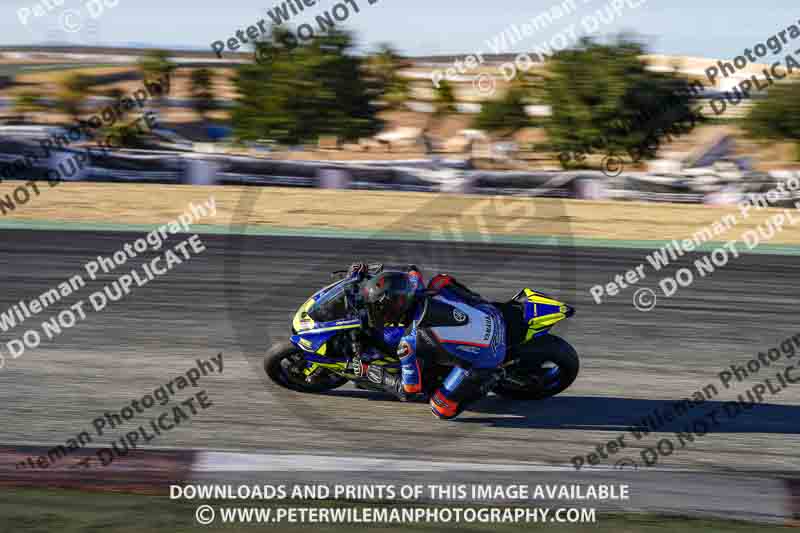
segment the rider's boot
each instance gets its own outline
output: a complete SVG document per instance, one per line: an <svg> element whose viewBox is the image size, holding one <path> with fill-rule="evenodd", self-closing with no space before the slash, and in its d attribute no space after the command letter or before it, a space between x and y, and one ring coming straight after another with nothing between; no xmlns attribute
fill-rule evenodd
<svg viewBox="0 0 800 533"><path fill-rule="evenodd" d="M409 401L413 395L408 394L403 387L402 378L399 373L393 374L388 372L383 366L375 365L370 365L367 372L368 379L372 382L382 386L385 391L393 395L401 401Z"/></svg>
<svg viewBox="0 0 800 533"><path fill-rule="evenodd" d="M456 366L430 399L431 412L438 418L447 420L455 418L464 411L467 406L483 398L494 386L498 378L496 373L491 370L467 370Z"/></svg>

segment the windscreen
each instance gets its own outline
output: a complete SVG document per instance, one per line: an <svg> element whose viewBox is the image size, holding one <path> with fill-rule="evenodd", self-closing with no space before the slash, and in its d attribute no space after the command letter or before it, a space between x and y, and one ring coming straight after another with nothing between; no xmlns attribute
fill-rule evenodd
<svg viewBox="0 0 800 533"><path fill-rule="evenodd" d="M316 322L329 322L348 318L349 313L346 303L346 291L354 288L355 282L348 282L334 287L319 296L321 297L307 310L308 315Z"/></svg>

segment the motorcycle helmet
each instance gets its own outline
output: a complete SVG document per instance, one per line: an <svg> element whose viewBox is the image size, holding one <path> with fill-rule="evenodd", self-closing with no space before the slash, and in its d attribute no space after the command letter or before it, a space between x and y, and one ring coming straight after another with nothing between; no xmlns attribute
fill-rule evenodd
<svg viewBox="0 0 800 533"><path fill-rule="evenodd" d="M361 291L361 295L366 305L370 325L381 328L386 324L398 324L403 322L407 314L412 308L416 302L416 290L409 281L407 274L402 272L386 271L378 274L363 283Z"/></svg>

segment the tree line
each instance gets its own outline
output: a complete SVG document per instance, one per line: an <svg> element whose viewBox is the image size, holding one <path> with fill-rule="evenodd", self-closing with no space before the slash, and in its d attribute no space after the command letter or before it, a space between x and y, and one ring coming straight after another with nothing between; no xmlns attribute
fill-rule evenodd
<svg viewBox="0 0 800 533"><path fill-rule="evenodd" d="M630 38L621 36L607 44L584 38L575 48L555 52L542 72L522 72L498 98L485 101L472 126L506 138L524 127L542 127L547 135L546 149L563 154L581 153L602 139L605 151L612 153L637 153L642 158L653 157L659 145L649 140L668 134L687 133L692 128L674 126L692 116L692 126L701 121L697 90L690 90L695 84L677 71L657 72L648 69L643 57L647 52L643 45ZM400 72L413 64L386 44L370 55L357 54L353 33L339 29L317 36L303 46L286 46L286 29L274 26L270 34L255 44L254 56L261 60L239 66L233 78L237 94L230 115L234 136L240 140L270 139L278 143L291 145L316 142L320 136L335 136L344 141L372 136L385 126L379 115L382 110L401 108L410 97L411 84ZM800 159L800 85L788 81L771 87L766 98L757 100L741 125L749 135L761 139L796 142ZM58 110L79 119L86 96L91 93L91 78L81 74L71 74L62 81L56 100ZM204 68L191 70L190 87L193 108L204 120L216 106L213 71ZM434 89L432 121L455 112L456 99L453 86L444 80ZM144 77L156 77L175 68L165 51L150 51L138 63ZM42 110L39 96L26 91L17 97L16 108L22 115ZM549 106L550 116L530 117L524 109L529 105ZM565 167L581 165L581 159L559 158ZM119 96L114 89L107 96Z"/></svg>

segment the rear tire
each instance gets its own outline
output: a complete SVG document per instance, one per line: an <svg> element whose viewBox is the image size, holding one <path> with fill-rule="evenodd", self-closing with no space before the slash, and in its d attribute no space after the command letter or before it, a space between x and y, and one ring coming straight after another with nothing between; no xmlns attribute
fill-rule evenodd
<svg viewBox="0 0 800 533"><path fill-rule="evenodd" d="M294 391L310 393L319 393L329 391L342 386L348 382L347 378L337 376L324 369L320 372L326 372L329 381L322 383L309 383L304 381L304 377L298 372L292 372L299 368L299 363L294 365L292 360L302 356L302 351L292 343L286 342L272 347L264 358L264 368L266 373L272 381L283 387Z"/></svg>
<svg viewBox="0 0 800 533"><path fill-rule="evenodd" d="M580 364L578 354L570 344L562 338L552 335L546 335L528 344L524 344L513 349L508 359L521 358L519 365L509 368L509 374L541 374L544 369L543 365L550 363L558 368L556 379L551 383L522 387L506 381L495 387L495 393L503 397L515 400L539 400L554 396L567 389L575 380L579 372Z"/></svg>

